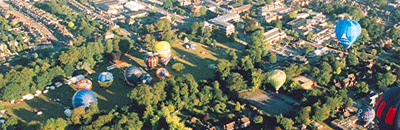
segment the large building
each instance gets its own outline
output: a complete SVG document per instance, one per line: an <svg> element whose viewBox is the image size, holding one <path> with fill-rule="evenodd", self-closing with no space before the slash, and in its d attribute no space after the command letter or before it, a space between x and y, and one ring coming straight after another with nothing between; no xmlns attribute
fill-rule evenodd
<svg viewBox="0 0 400 130"><path fill-rule="evenodd" d="M233 13L239 13L237 14L248 11L252 8L252 5L250 4L243 5L239 4L234 4L232 5L228 5L229 9L230 7L230 12Z"/></svg>
<svg viewBox="0 0 400 130"><path fill-rule="evenodd" d="M277 41L282 40L287 36L285 32L282 30L278 28L271 28L273 29L269 28L271 29L267 30L266 31L264 34L265 37L266 35L266 41L270 43L275 43Z"/></svg>
<svg viewBox="0 0 400 130"><path fill-rule="evenodd" d="M132 1L128 2L123 6L127 9L127 10L132 11L132 12L142 10L146 8L146 7L136 2Z"/></svg>
<svg viewBox="0 0 400 130"><path fill-rule="evenodd" d="M300 19L296 19L291 21L287 23L287 27L291 29L294 29L298 27L302 26L306 24L307 20L303 18L298 18Z"/></svg>
<svg viewBox="0 0 400 130"><path fill-rule="evenodd" d="M284 4L280 2L276 2L272 4L269 4L268 6L268 4L262 7L257 8L258 12L257 10L258 15L264 16L268 14L270 12L280 10L286 8L286 4L285 6Z"/></svg>
<svg viewBox="0 0 400 130"><path fill-rule="evenodd" d="M220 32L228 36L234 33L235 33L235 26L231 23L229 22L238 22L240 19L240 15L239 15L235 13L228 13L230 14L223 15L209 20L209 22L213 24L214 26L218 26L220 30Z"/></svg>
<svg viewBox="0 0 400 130"><path fill-rule="evenodd" d="M118 10L120 10L124 8L125 7L116 0L98 0L93 2L95 6L103 10L107 13L110 14L117 14L118 12Z"/></svg>

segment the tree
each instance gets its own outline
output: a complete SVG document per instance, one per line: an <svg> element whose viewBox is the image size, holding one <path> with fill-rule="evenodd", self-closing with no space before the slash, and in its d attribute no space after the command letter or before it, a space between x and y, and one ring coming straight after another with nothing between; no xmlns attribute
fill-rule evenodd
<svg viewBox="0 0 400 130"><path fill-rule="evenodd" d="M164 18L163 19L159 19L154 25L157 31L161 31L164 32L168 30L172 30L171 29L170 21L168 19ZM169 1L171 0L166 0Z"/></svg>
<svg viewBox="0 0 400 130"><path fill-rule="evenodd" d="M310 73L311 76L316 77L320 74L320 71L318 67L314 67Z"/></svg>
<svg viewBox="0 0 400 130"><path fill-rule="evenodd" d="M273 0L266 0L266 4L272 4L273 2Z"/></svg>
<svg viewBox="0 0 400 130"><path fill-rule="evenodd" d="M259 89L262 83L264 78L262 74L262 70L261 69L257 69L253 71L252 70L251 76L252 76L251 80L252 78L251 83L252 87L250 87L254 90L255 90Z"/></svg>
<svg viewBox="0 0 400 130"><path fill-rule="evenodd" d="M325 71L322 71L322 72L317 78L318 85L319 84L323 86L327 86L330 81L332 77L332 74L329 73Z"/></svg>
<svg viewBox="0 0 400 130"><path fill-rule="evenodd" d="M298 4L296 5L295 6L295 10L300 10L301 8L302 7Z"/></svg>
<svg viewBox="0 0 400 130"><path fill-rule="evenodd" d="M303 107L299 112L297 116L295 118L296 122L308 125L311 121L310 118L311 111L311 107L309 106L305 107Z"/></svg>
<svg viewBox="0 0 400 130"><path fill-rule="evenodd" d="M241 110L241 106L239 102L236 102L235 109L236 111L240 112Z"/></svg>
<svg viewBox="0 0 400 130"><path fill-rule="evenodd" d="M259 115L258 115L254 117L253 122L256 124L262 124L263 122L263 117Z"/></svg>
<svg viewBox="0 0 400 130"><path fill-rule="evenodd" d="M354 54L353 55L352 53L348 55L347 58L347 63L350 63L348 64L354 66L358 65L359 61L358 57Z"/></svg>
<svg viewBox="0 0 400 130"><path fill-rule="evenodd" d="M40 129L45 130L60 130L65 129L65 128L68 124L67 125L67 121L61 118L53 119L55 118L51 118L47 120L45 125L41 127L43 128Z"/></svg>
<svg viewBox="0 0 400 130"><path fill-rule="evenodd" d="M277 116L276 117L277 123L281 126L286 130L290 130L294 123L292 119L281 116L283 115L281 114Z"/></svg>
<svg viewBox="0 0 400 130"><path fill-rule="evenodd" d="M369 85L365 82L360 82L362 83L358 83L356 86L357 90L357 93L362 94L367 94L369 90Z"/></svg>
<svg viewBox="0 0 400 130"><path fill-rule="evenodd" d="M377 78L377 85L387 87L393 84L395 81L397 77L397 76L391 73L392 72L388 72L384 74L380 73L378 73Z"/></svg>
<svg viewBox="0 0 400 130"><path fill-rule="evenodd" d="M295 11L289 13L289 18L291 19L295 19L297 16L297 12Z"/></svg>
<svg viewBox="0 0 400 130"><path fill-rule="evenodd" d="M219 74L222 80L223 80L230 75L231 67L232 66L230 62L228 60L224 59L219 59L218 62L216 69L216 70Z"/></svg>
<svg viewBox="0 0 400 130"><path fill-rule="evenodd" d="M274 64L277 62L277 58L275 54L276 53L269 53L268 58L268 62Z"/></svg>
<svg viewBox="0 0 400 130"><path fill-rule="evenodd" d="M236 92L243 90L247 88L247 85L246 80L244 80L243 76L239 73L233 73L227 78L226 85L227 89L232 92L236 94L238 93Z"/></svg>
<svg viewBox="0 0 400 130"><path fill-rule="evenodd" d="M167 0L163 2L163 7L167 9L168 8L172 8L173 6L172 0Z"/></svg>
<svg viewBox="0 0 400 130"><path fill-rule="evenodd" d="M305 50L305 55L306 55L311 52L314 51L314 48L310 46L307 46Z"/></svg>
<svg viewBox="0 0 400 130"><path fill-rule="evenodd" d="M14 117L11 117L7 119L2 125L3 130L12 129L16 129L16 125L18 124L18 119Z"/></svg>
<svg viewBox="0 0 400 130"><path fill-rule="evenodd" d="M245 28L244 28L246 32L251 32L259 28L259 24L257 20L249 18L245 18L247 19L244 19L245 24Z"/></svg>
<svg viewBox="0 0 400 130"><path fill-rule="evenodd" d="M314 33L311 32L307 33L306 38L307 41L310 41L313 36L313 34Z"/></svg>
<svg viewBox="0 0 400 130"><path fill-rule="evenodd" d="M199 15L197 16L205 16L207 12L207 9L203 6L202 6L199 11Z"/></svg>
<svg viewBox="0 0 400 130"><path fill-rule="evenodd" d="M243 4L243 0L237 0L237 3L242 4Z"/></svg>
<svg viewBox="0 0 400 130"><path fill-rule="evenodd" d="M282 21L280 20L278 20L274 22L274 26L277 28L282 29Z"/></svg>
<svg viewBox="0 0 400 130"><path fill-rule="evenodd" d="M254 67L253 62L249 55L245 56L240 59L240 64L239 66L241 70L246 71L252 70Z"/></svg>
<svg viewBox="0 0 400 130"><path fill-rule="evenodd" d="M178 72L186 68L185 67L182 63L176 63L172 65L172 68L176 71Z"/></svg>
<svg viewBox="0 0 400 130"><path fill-rule="evenodd" d="M378 0L378 5L382 7L384 7L386 4L387 6L388 0Z"/></svg>
<svg viewBox="0 0 400 130"><path fill-rule="evenodd" d="M244 4L252 4L252 0L244 0Z"/></svg>
<svg viewBox="0 0 400 130"><path fill-rule="evenodd" d="M145 105L150 104L154 103L153 102L152 98L153 100L154 93L151 92L151 87L146 84L140 84L132 90L128 95L129 98L133 99L140 105Z"/></svg>
<svg viewBox="0 0 400 130"><path fill-rule="evenodd" d="M320 122L326 120L328 118L329 118L330 113L330 109L328 109L324 104L322 107L318 106L315 106L314 111L314 115L312 117L313 120Z"/></svg>

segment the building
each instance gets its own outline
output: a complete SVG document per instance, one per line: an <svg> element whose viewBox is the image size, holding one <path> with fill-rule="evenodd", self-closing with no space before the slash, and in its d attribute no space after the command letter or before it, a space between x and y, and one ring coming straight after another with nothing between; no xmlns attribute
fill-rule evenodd
<svg viewBox="0 0 400 130"><path fill-rule="evenodd" d="M302 7L310 4L310 0L287 0L286 3L287 4L291 6L292 7L296 6L294 5L298 5L302 6Z"/></svg>
<svg viewBox="0 0 400 130"><path fill-rule="evenodd" d="M179 3L179 6L183 6L182 7L191 5L192 4L191 0L180 0L176 1Z"/></svg>
<svg viewBox="0 0 400 130"><path fill-rule="evenodd" d="M293 77L293 81L295 81L299 82L299 83L303 89L310 90L312 89L315 84L315 82L313 81L314 80L304 76L299 76L294 78Z"/></svg>
<svg viewBox="0 0 400 130"><path fill-rule="evenodd" d="M106 40L109 39L113 39L114 38L114 34L110 31L107 31L104 36L105 41Z"/></svg>
<svg viewBox="0 0 400 130"><path fill-rule="evenodd" d="M230 14L223 15L209 20L209 22L213 24L214 26L218 26L220 30L219 32L228 36L236 32L235 30L235 26L231 23L229 22L238 22L240 19L240 15L239 15L235 13L228 13Z"/></svg>
<svg viewBox="0 0 400 130"><path fill-rule="evenodd" d="M227 124L226 123L223 127L223 130L235 130L235 121L231 122Z"/></svg>
<svg viewBox="0 0 400 130"><path fill-rule="evenodd" d="M261 18L261 22L269 23L273 21L282 19L284 17L280 15L278 15L275 13L268 13L268 14Z"/></svg>
<svg viewBox="0 0 400 130"><path fill-rule="evenodd" d="M343 120L337 119L336 119L331 122L336 128L336 129L347 130L366 130L366 128L365 128L360 125L356 124L357 120L358 122L358 117L355 115L353 115Z"/></svg>
<svg viewBox="0 0 400 130"><path fill-rule="evenodd" d="M252 8L252 5L250 4L243 5L239 4L235 4L231 5L228 5L229 9L230 7L230 12L233 13L237 13L237 14L248 11Z"/></svg>
<svg viewBox="0 0 400 130"><path fill-rule="evenodd" d="M144 10L146 7L138 3L133 1L128 1L130 2L127 2L124 6L126 9L133 12L141 10Z"/></svg>
<svg viewBox="0 0 400 130"><path fill-rule="evenodd" d="M280 2L276 2L272 4L269 4L268 6L268 4L262 7L257 8L257 11L258 15L264 16L271 12L281 10L287 8L286 5Z"/></svg>
<svg viewBox="0 0 400 130"><path fill-rule="evenodd" d="M310 14L308 13L298 13L296 17L297 19L302 18L306 19L306 18L310 16Z"/></svg>
<svg viewBox="0 0 400 130"><path fill-rule="evenodd" d="M340 14L336 17L339 18L341 20L345 19L349 18L347 19L352 19L352 16L350 14L346 13L341 13L343 14Z"/></svg>
<svg viewBox="0 0 400 130"><path fill-rule="evenodd" d="M319 130L323 128L323 125L320 124L314 121L310 123L311 125L315 127Z"/></svg>
<svg viewBox="0 0 400 130"><path fill-rule="evenodd" d="M116 0L98 0L93 2L95 6L105 11L106 13L111 14L117 14L119 9L120 10L121 10L125 7Z"/></svg>
<svg viewBox="0 0 400 130"><path fill-rule="evenodd" d="M240 128L243 128L241 129L248 127L250 125L250 121L249 118L245 117L244 117L240 119Z"/></svg>
<svg viewBox="0 0 400 130"><path fill-rule="evenodd" d="M297 28L306 24L306 19L302 18L298 18L300 19L296 19L291 21L287 23L287 27L291 29L293 29Z"/></svg>
<svg viewBox="0 0 400 130"><path fill-rule="evenodd" d="M139 10L141 11L130 12L126 14L126 18L127 17L131 19L133 19L147 16L148 14L148 12L143 10Z"/></svg>
<svg viewBox="0 0 400 130"><path fill-rule="evenodd" d="M265 37L266 35L266 41L270 43L274 43L280 40L282 40L287 36L285 32L282 30L278 28L271 28L273 29L269 28L271 29L267 30L266 31L264 34Z"/></svg>

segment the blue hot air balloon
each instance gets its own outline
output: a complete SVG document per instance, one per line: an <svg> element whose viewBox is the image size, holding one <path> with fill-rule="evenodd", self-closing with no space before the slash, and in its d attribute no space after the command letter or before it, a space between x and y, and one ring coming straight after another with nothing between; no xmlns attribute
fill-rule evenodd
<svg viewBox="0 0 400 130"><path fill-rule="evenodd" d="M140 76L143 74L139 67L135 66L131 66L127 68L126 68L124 72L124 74L125 80L128 84L133 86L134 85L140 80Z"/></svg>
<svg viewBox="0 0 400 130"><path fill-rule="evenodd" d="M365 125L366 124L370 123L375 117L375 112L373 108L369 106L364 106L360 108L359 108L357 112L357 116L361 124Z"/></svg>
<svg viewBox="0 0 400 130"><path fill-rule="evenodd" d="M81 107L81 106L85 107L85 109L89 108L91 102L97 102L97 99L95 93L92 91L87 89L83 89L78 91L73 95L72 99L72 103L74 108Z"/></svg>
<svg viewBox="0 0 400 130"><path fill-rule="evenodd" d="M101 86L105 87L109 87L112 83L113 81L113 77L112 73L108 72L103 72L99 74L98 73L97 79L100 85Z"/></svg>
<svg viewBox="0 0 400 130"><path fill-rule="evenodd" d="M361 27L359 23L353 20L347 19L337 22L335 30L336 36L337 38L346 49L350 48L353 43L358 39L361 33Z"/></svg>
<svg viewBox="0 0 400 130"><path fill-rule="evenodd" d="M141 75L140 78L140 79L142 82L143 83L149 84L151 82L152 78L150 75L151 74L145 73Z"/></svg>

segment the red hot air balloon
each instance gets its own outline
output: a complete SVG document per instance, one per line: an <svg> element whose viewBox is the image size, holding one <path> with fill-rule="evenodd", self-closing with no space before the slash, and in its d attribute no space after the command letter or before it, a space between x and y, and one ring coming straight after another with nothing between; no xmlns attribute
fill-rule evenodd
<svg viewBox="0 0 400 130"><path fill-rule="evenodd" d="M85 79L82 79L76 82L76 87L78 90L83 89L90 89L88 90L92 89L92 83L89 79L83 78Z"/></svg>
<svg viewBox="0 0 400 130"><path fill-rule="evenodd" d="M376 113L376 117L375 117L380 130L400 130L400 111L398 110L400 107L400 87L396 87L389 90L384 93L377 99L375 109Z"/></svg>

